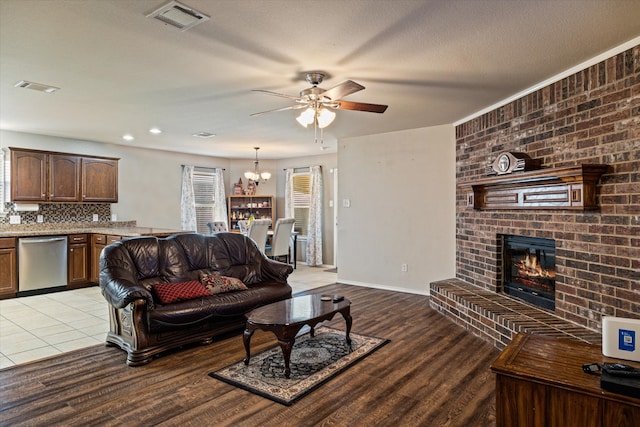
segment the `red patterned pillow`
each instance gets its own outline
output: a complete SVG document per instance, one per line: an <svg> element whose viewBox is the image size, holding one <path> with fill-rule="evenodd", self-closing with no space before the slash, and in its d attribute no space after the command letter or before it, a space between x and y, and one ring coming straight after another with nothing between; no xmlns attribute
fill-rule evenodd
<svg viewBox="0 0 640 427"><path fill-rule="evenodd" d="M153 291L162 304L167 304L211 295L209 291L198 281L186 281L188 282L162 283L152 285Z"/></svg>
<svg viewBox="0 0 640 427"><path fill-rule="evenodd" d="M236 278L218 275L219 274L214 274L200 273L200 280L201 282L211 294L215 294L238 290L245 290L249 288L240 280Z"/></svg>

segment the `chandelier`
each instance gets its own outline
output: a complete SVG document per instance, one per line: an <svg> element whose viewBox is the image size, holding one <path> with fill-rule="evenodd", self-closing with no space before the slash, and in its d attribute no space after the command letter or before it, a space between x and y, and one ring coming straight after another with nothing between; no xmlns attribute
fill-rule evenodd
<svg viewBox="0 0 640 427"><path fill-rule="evenodd" d="M244 175L246 179L251 180L255 182L256 186L259 184L260 180L263 180L260 182L265 182L270 179L272 173L268 172L260 172L259 169L258 153L259 147L254 147L255 151L256 151L254 163L254 170L245 172Z"/></svg>

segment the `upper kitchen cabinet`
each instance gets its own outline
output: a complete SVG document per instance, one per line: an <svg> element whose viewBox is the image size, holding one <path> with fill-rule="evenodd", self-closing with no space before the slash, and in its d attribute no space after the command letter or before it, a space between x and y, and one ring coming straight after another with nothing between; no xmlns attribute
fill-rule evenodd
<svg viewBox="0 0 640 427"><path fill-rule="evenodd" d="M47 154L43 152L25 151L11 149L11 201L35 202L47 200Z"/></svg>
<svg viewBox="0 0 640 427"><path fill-rule="evenodd" d="M22 149L11 148L11 200L15 202L103 202L114 203L118 201L118 159Z"/></svg>
<svg viewBox="0 0 640 427"><path fill-rule="evenodd" d="M114 203L118 201L118 162L116 159L94 158L82 157L82 200L86 202L112 202Z"/></svg>
<svg viewBox="0 0 640 427"><path fill-rule="evenodd" d="M48 154L49 178L49 201L56 202L76 202L80 200L80 168L81 158L77 156L57 154Z"/></svg>

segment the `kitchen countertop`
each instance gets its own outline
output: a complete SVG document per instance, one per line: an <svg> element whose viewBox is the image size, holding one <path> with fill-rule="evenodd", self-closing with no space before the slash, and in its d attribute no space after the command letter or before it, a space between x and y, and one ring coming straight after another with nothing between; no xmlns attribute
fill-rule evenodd
<svg viewBox="0 0 640 427"><path fill-rule="evenodd" d="M48 224L47 226L19 227L12 231L10 227L4 228L0 228L0 237L23 237L40 236L63 235L87 233L98 234L118 235L123 237L152 236L163 237L180 233L186 233L190 231L136 226L110 226L103 224L74 226L69 224L62 224L58 227L54 224Z"/></svg>

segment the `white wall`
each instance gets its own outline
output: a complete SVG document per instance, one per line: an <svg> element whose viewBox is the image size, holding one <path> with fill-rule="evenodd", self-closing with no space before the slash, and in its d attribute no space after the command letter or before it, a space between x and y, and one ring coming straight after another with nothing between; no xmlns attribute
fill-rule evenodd
<svg viewBox="0 0 640 427"><path fill-rule="evenodd" d="M422 294L428 294L430 282L455 276L455 135L453 125L437 126L341 140L338 147L339 192L338 239L338 280L342 283L370 286ZM408 272L401 272L402 263L408 264ZM345 199L350 201L350 208L342 207Z"/></svg>
<svg viewBox="0 0 640 427"><path fill-rule="evenodd" d="M111 212L117 214L119 221L135 220L139 226L176 229L180 229L181 165L186 164L209 167L221 167L227 169L225 176L225 184L228 193L231 184L229 180L229 159L135 148L131 147L32 134L7 131L0 131L0 148L15 147L64 152L78 154L114 157L120 158L119 165L119 202L111 205Z"/></svg>

